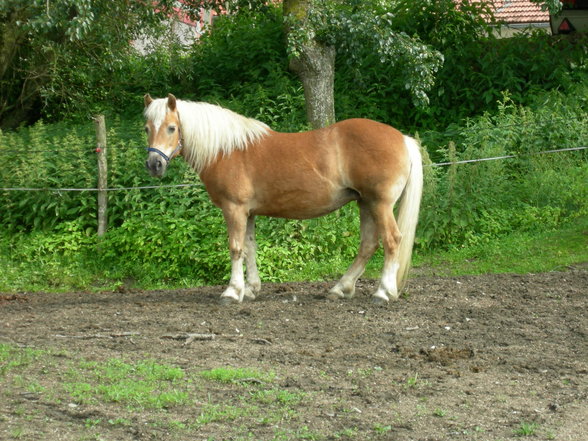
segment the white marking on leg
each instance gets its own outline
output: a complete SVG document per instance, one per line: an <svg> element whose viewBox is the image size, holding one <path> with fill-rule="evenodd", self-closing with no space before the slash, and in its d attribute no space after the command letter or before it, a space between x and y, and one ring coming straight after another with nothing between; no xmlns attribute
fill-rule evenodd
<svg viewBox="0 0 588 441"><path fill-rule="evenodd" d="M399 264L397 262L393 262L386 266L383 272L381 280L378 288L373 296L386 301L398 299L399 296L397 286L397 273L399 268Z"/></svg>
<svg viewBox="0 0 588 441"><path fill-rule="evenodd" d="M242 302L245 292L245 287L243 269L243 259L242 255L237 258L232 258L232 263L231 276L228 288L224 291L221 297L228 297L233 299L238 302Z"/></svg>
<svg viewBox="0 0 588 441"><path fill-rule="evenodd" d="M244 248L246 224L247 218L242 213L242 207L237 207L229 205L223 209L223 213L227 226L229 238L229 245L231 260L231 276L228 288L223 293L221 298L235 300L238 302L243 302L245 287L243 266L244 254L243 248Z"/></svg>

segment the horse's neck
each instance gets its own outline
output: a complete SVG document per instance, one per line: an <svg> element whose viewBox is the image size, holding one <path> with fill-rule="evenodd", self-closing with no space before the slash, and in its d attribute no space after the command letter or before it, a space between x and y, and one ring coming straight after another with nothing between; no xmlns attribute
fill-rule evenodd
<svg viewBox="0 0 588 441"><path fill-rule="evenodd" d="M183 103L184 109L180 109L181 115L185 115L182 119L182 130L184 134L185 150L185 158L198 173L220 157L227 156L238 150L244 150L264 136L270 131L269 127L262 122L242 116L227 109L204 103Z"/></svg>

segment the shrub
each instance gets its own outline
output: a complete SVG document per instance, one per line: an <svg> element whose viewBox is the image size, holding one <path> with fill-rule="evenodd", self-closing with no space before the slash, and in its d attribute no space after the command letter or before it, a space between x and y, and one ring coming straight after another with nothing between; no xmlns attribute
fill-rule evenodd
<svg viewBox="0 0 588 441"><path fill-rule="evenodd" d="M588 213L588 191L584 183L588 181L588 169L585 151L550 154L538 154L544 151L582 146L588 135L588 126L581 116L585 111L585 96L587 84L577 86L575 93L565 95L555 92L542 95L541 105L535 108L515 105L507 94L500 103L497 115L487 114L468 121L467 126L450 133L457 142L439 151L440 157L447 161L516 155L516 158L450 166L445 170L433 170L433 184L425 193L417 243L424 248L436 247L461 246L491 239L513 231L539 231L557 227L567 220ZM431 139L440 139L434 134Z"/></svg>

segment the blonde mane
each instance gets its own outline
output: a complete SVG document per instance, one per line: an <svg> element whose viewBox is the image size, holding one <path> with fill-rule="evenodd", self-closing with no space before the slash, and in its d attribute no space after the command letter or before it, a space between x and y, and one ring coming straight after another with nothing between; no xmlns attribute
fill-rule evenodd
<svg viewBox="0 0 588 441"><path fill-rule="evenodd" d="M206 103L177 100L177 110L179 115L184 159L199 173L213 161L220 153L227 155L236 150L245 150L248 146L262 137L269 131L269 127L264 123L238 114L232 111L219 106ZM160 126L168 110L166 97L154 101L145 109L145 117L153 122L156 128Z"/></svg>

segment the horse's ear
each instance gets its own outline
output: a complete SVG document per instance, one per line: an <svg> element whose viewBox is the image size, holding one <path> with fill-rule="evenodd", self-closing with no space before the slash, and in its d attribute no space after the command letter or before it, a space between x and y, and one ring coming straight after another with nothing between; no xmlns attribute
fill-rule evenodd
<svg viewBox="0 0 588 441"><path fill-rule="evenodd" d="M153 98L149 95L151 94L146 94L144 97L144 103L146 109L153 101Z"/></svg>
<svg viewBox="0 0 588 441"><path fill-rule="evenodd" d="M172 93L168 94L168 99L167 103L168 107L171 111L176 111L176 98Z"/></svg>

